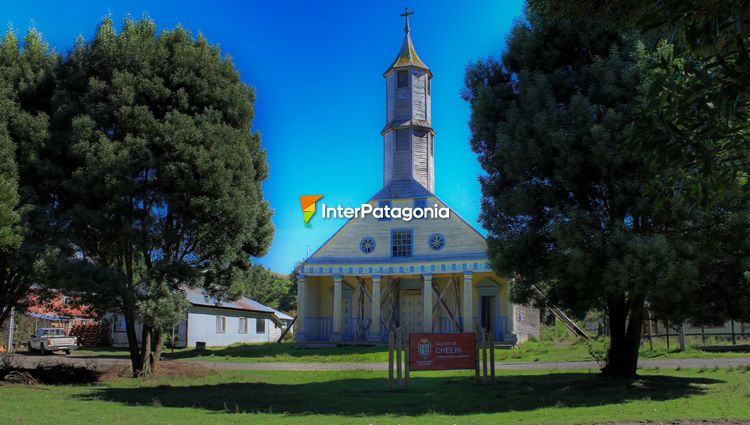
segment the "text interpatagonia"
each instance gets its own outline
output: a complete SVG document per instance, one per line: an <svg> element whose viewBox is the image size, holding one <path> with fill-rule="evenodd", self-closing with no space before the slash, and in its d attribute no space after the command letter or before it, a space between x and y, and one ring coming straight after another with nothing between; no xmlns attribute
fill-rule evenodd
<svg viewBox="0 0 750 425"><path fill-rule="evenodd" d="M322 219L333 218L365 218L370 215L377 219L398 219L409 222L413 219L422 219L433 218L445 219L450 218L450 209L447 207L440 207L437 203L430 207L393 207L389 205L378 206L374 206L370 204L362 204L358 207L344 207L342 206L332 207L322 204Z"/></svg>

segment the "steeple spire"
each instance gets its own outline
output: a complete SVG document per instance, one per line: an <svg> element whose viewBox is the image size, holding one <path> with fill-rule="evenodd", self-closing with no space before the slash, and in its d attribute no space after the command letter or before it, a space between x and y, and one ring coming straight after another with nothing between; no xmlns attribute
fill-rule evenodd
<svg viewBox="0 0 750 425"><path fill-rule="evenodd" d="M399 15L405 18L405 28L404 26L405 36L398 55L392 64L385 73L386 74L395 68L412 67L420 68L426 71L431 76L429 69L421 60L417 54L410 36L409 16L415 13L405 8L405 12Z"/></svg>

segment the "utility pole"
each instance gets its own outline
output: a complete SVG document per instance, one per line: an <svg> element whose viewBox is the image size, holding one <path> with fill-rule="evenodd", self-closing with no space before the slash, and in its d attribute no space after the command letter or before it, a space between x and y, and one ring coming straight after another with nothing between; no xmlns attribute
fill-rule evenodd
<svg viewBox="0 0 750 425"><path fill-rule="evenodd" d="M7 352L9 353L13 352L13 342L14 320L14 307L11 307L10 311L10 315L8 329L8 343Z"/></svg>

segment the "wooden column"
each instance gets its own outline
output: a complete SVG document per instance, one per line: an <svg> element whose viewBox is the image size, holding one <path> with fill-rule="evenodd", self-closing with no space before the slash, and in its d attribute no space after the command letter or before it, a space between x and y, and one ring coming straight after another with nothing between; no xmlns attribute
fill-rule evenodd
<svg viewBox="0 0 750 425"><path fill-rule="evenodd" d="M371 315L370 335L370 339L377 341L381 340L380 331L381 303L380 299L381 291L380 287L381 279L377 274L371 277L373 282L372 286Z"/></svg>
<svg viewBox="0 0 750 425"><path fill-rule="evenodd" d="M423 327L422 331L426 333L432 333L433 315L433 297L432 278L432 274L423 274L423 289L422 287L423 296L422 308L423 312Z"/></svg>
<svg viewBox="0 0 750 425"><path fill-rule="evenodd" d="M334 294L333 307L332 322L333 320L332 329L332 334L331 341L341 341L343 338L342 305L342 276L338 275L333 275L334 285Z"/></svg>
<svg viewBox="0 0 750 425"><path fill-rule="evenodd" d="M305 275L299 274L297 277L298 292L297 297L297 314L295 324L296 324L295 341L304 341L306 337L304 321L306 312L306 284Z"/></svg>
<svg viewBox="0 0 750 425"><path fill-rule="evenodd" d="M469 332L474 329L473 316L473 286L472 284L473 272L464 272L463 287L463 322L464 332Z"/></svg>

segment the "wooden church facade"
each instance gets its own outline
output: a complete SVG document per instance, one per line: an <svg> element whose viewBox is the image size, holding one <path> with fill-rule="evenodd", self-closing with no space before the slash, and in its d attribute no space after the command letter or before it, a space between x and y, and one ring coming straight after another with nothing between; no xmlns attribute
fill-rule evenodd
<svg viewBox="0 0 750 425"><path fill-rule="evenodd" d="M477 324L493 330L496 341L515 343L539 334L539 312L531 307L512 304L509 297L511 281L492 272L487 259L485 238L452 210L448 219L430 218L405 221L400 219L356 218L349 221L303 263L298 279L298 311L296 340L299 345L326 343L378 343L386 340L389 329L405 326L412 332L472 332ZM431 126L431 72L417 55L411 40L407 15L405 37L397 58L384 75L386 82L386 124L381 133L384 141L383 188L367 202L375 207L447 207L434 193L434 132Z"/></svg>

